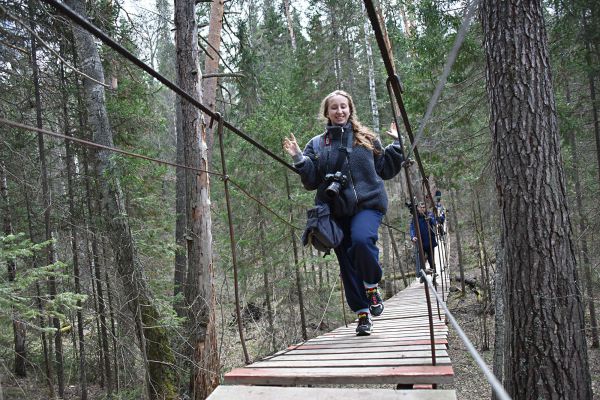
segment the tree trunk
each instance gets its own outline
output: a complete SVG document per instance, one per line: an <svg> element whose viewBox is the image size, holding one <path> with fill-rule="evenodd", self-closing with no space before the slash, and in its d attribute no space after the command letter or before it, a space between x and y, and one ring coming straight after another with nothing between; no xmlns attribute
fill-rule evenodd
<svg viewBox="0 0 600 400"><path fill-rule="evenodd" d="M51 220L52 204L47 168L46 153L43 134L38 133L38 146L40 158L41 169L42 195L44 208L45 241L52 241L52 224ZM55 362L58 384L58 394L59 398L64 398L64 376L63 353L61 326L60 321L58 317L51 317L52 323L55 330L54 336L55 354ZM31 57L32 77L34 85L34 90L36 114L36 124L39 129L43 129L42 118L42 110L39 77L39 70L37 60L37 38L32 34L31 37ZM57 291L55 278L52 275L47 281L50 301L56 297ZM49 243L47 250L47 261L48 265L56 263L55 243ZM35 13L32 0L28 2L31 32L35 32Z"/></svg>
<svg viewBox="0 0 600 400"><path fill-rule="evenodd" d="M402 278L405 287L409 286L404 269L402 267L402 258L395 238L391 226L390 228L389 219L386 215L383 220L388 226L387 230L389 235L393 250L396 258L396 262Z"/></svg>
<svg viewBox="0 0 600 400"><path fill-rule="evenodd" d="M487 88L491 113L490 124L493 140L496 184L503 221L502 236L505 244L506 268L505 272L507 325L505 383L508 394L515 399L592 399L591 380L589 371L582 301L578 281L561 156L556 114L541 1L483 0L481 13L487 66Z"/></svg>
<svg viewBox="0 0 600 400"><path fill-rule="evenodd" d="M219 385L219 372L220 364L217 343L215 320L216 301L214 292L212 254L212 227L210 209L210 186L208 173L186 170L187 254L188 267L184 290L188 315L188 324L190 345L193 350L192 358L194 365L190 385L193 400L205 399ZM175 0L175 36L176 50L177 82L180 87L201 102L201 74L198 63L199 55L197 40L197 27L194 2ZM204 170L208 169L208 156L205 126L200 110L188 102L178 98L181 109L181 124L184 134L184 164Z"/></svg>
<svg viewBox="0 0 600 400"><path fill-rule="evenodd" d="M454 191L450 191L451 199L452 209L450 213L449 213L452 220L452 224L454 228L458 260L458 264L460 275L461 286L462 296L464 296L466 292L465 284L464 263L464 259L462 249L461 236L459 228L457 214L458 210Z"/></svg>
<svg viewBox="0 0 600 400"><path fill-rule="evenodd" d="M270 266L268 262L267 247L265 234L266 228L260 205L257 205L257 212L259 220L259 235L261 254L262 259L263 279L265 295L265 301L267 309L267 318L269 329L269 333L271 337L270 344L271 348L276 351L276 339L274 327L274 319L271 295L272 291L269 277L270 271Z"/></svg>
<svg viewBox="0 0 600 400"><path fill-rule="evenodd" d="M480 268L481 284L483 291L481 306L481 320L482 328L481 343L482 341L481 351L489 351L489 335L487 323L487 314L488 296L487 296L489 284L484 271L485 260L484 260L481 237L482 234L478 225L475 205L472 207L474 231L477 244L477 256L478 264Z"/></svg>
<svg viewBox="0 0 600 400"><path fill-rule="evenodd" d="M210 75L218 73L219 67L220 54L221 34L223 22L224 8L224 0L212 0L211 5L208 38L208 46L205 60L204 75ZM216 102L218 81L218 77L211 77L202 79L202 99L204 104L212 111L216 111ZM212 160L214 137L213 129L209 126L205 127L206 133L206 143L208 151L208 166L212 165Z"/></svg>
<svg viewBox="0 0 600 400"><path fill-rule="evenodd" d="M503 383L504 361L506 336L505 338L505 308L504 297L505 287L504 276L505 272L504 255L504 247L501 240L496 252L496 266L494 288L495 293L494 302L495 311L494 315L495 319L494 332L494 349L492 366L494 374L501 384ZM492 392L492 400L497 400L496 392Z"/></svg>
<svg viewBox="0 0 600 400"><path fill-rule="evenodd" d="M160 324L160 317L150 293L140 266L128 221L118 175L114 168L114 161L109 150L100 150L96 154L103 204L106 214L108 231L116 261L117 270L125 291L125 298L137 322L136 326L138 336L147 343L145 355L149 362L148 369L149 391L151 398L162 399L172 399L177 398L176 379L173 368L174 358L170 347L168 331ZM89 126L93 134L94 141L105 146L113 147L112 132L109 123L103 86L89 79L84 79L84 90ZM88 32L74 28L73 33L77 49L78 57L81 61L81 68L85 74L100 82L104 82L104 74L98 51L93 38ZM83 2L79 0L70 0L66 3L83 17L87 15Z"/></svg>
<svg viewBox="0 0 600 400"><path fill-rule="evenodd" d="M187 270L187 242L185 237L187 226L186 191L186 172L185 168L177 166L176 169L176 216L175 239L176 243L174 277L174 290L175 302L174 307L177 314L180 318L185 317L185 302L182 297L184 294L185 278ZM181 111L181 101L179 98L175 101L176 115L176 128L177 136L176 153L177 165L184 165L184 132L182 124Z"/></svg>
<svg viewBox="0 0 600 400"><path fill-rule="evenodd" d="M284 0L284 8L287 22L289 37L290 35L290 41L293 52L295 53L297 48L295 34L293 24L293 20L291 12L291 0Z"/></svg>
<svg viewBox="0 0 600 400"><path fill-rule="evenodd" d="M76 227L80 225L76 217L80 213L76 212L74 196L74 176L76 171L73 153L71 146L70 140L65 140L66 167L67 177L67 186L71 231L71 244L73 268L74 289L76 294L80 294L81 292L79 261L78 233ZM77 342L79 349L79 376L80 396L81 400L87 400L87 382L85 366L85 346L83 320L81 307L82 303L78 300L76 313L77 325ZM69 136L71 136L68 111L68 94L67 90L63 64L61 62L61 81L63 124L63 131ZM63 45L61 42L61 54L64 54Z"/></svg>
<svg viewBox="0 0 600 400"><path fill-rule="evenodd" d="M594 71L597 64L594 63L592 55L593 38L592 25L599 26L593 22L598 17L594 11L597 10L589 10L590 14L588 17L585 12L582 18L582 22L584 29L583 38L584 36L586 51L585 58L588 70L588 81L594 129L594 134L596 146L596 157L598 168L598 173L600 178L600 122L598 114L598 105L596 97L595 79L595 75ZM590 27L589 18L591 15L592 23Z"/></svg>
<svg viewBox="0 0 600 400"><path fill-rule="evenodd" d="M370 32L370 22L366 15L366 12L364 2L361 1L361 8L364 16L363 21L363 26L364 44L366 52L368 69L369 92L369 96L371 108L371 112L373 124L373 128L376 133L379 134L380 129L379 111L378 111L376 90L375 73L373 62L372 51L369 32Z"/></svg>
<svg viewBox="0 0 600 400"><path fill-rule="evenodd" d="M583 258L583 263L582 268L584 273L586 289L589 297L588 302L589 309L592 341L591 348L596 348L600 347L600 343L598 331L598 325L595 308L595 301L593 280L587 239L588 223L583 206L583 193L581 187L578 162L579 158L575 133L574 129L568 129L567 136L568 143L571 149L571 156L573 165L572 170L574 184L577 213L579 224L579 234L581 246L581 255ZM570 102L570 97L569 88L567 85L567 101Z"/></svg>
<svg viewBox="0 0 600 400"><path fill-rule="evenodd" d="M96 191L92 191L90 183L90 178L85 180L86 200L86 204L88 213L89 229L92 239L90 244L91 248L90 269L92 280L93 291L97 308L97 319L99 338L99 343L100 365L102 382L107 391L107 397L112 398L112 373L109 360L108 339L106 319L106 310L104 294L102 286L101 269L101 265L98 246L99 238L93 216L97 215L101 215L101 206L97 203L94 209L91 199L97 199ZM86 157L84 161L84 170L87 177L90 177L89 165L91 161L88 157L90 153L86 151Z"/></svg>
<svg viewBox="0 0 600 400"><path fill-rule="evenodd" d="M35 301L38 313L39 313L38 322L41 332L40 338L43 352L45 376L48 387L50 398L54 398L55 394L53 379L53 373L48 346L48 341L45 332L46 325L43 317L44 313L39 282L35 282L35 292L36 294ZM30 241L36 242L36 239L32 222L33 218L33 212L30 199L32 197L28 190L28 186L24 186L25 194L25 202L27 213L27 218ZM36 259L34 256L33 262L34 268L38 267Z"/></svg>
<svg viewBox="0 0 600 400"><path fill-rule="evenodd" d="M290 229L292 243L295 274L299 310L301 321L302 336L305 341L308 337L306 323L304 302L302 282L297 242L295 233L293 228ZM291 194L288 176L286 170L285 175L286 190L288 201L291 201ZM290 223L293 224L293 210L291 204L289 212L290 216Z"/></svg>
<svg viewBox="0 0 600 400"><path fill-rule="evenodd" d="M19 377L26 377L26 362L27 358L26 337L26 327L25 323L20 317L19 313L14 310L12 312L12 319L15 357L14 370L15 375ZM0 160L0 198L2 202L1 210L3 214L3 233L6 235L13 235L10 199L8 193L8 184L5 171L4 161ZM6 265L7 265L8 281L13 283L16 278L16 263L12 260L7 260Z"/></svg>

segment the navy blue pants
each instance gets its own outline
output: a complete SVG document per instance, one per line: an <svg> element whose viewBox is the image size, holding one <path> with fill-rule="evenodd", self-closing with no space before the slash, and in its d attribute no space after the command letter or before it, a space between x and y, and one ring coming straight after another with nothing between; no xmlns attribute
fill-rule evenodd
<svg viewBox="0 0 600 400"><path fill-rule="evenodd" d="M360 211L352 217L344 217L337 220L344 234L344 238L341 244L334 250L339 262L341 275L344 286L346 299L349 306L354 312L369 307L369 302L367 298L364 283L376 284L382 279L382 271L379 261L379 250L376 244L378 237L378 229L382 221L383 213L379 211L366 209Z"/></svg>
<svg viewBox="0 0 600 400"><path fill-rule="evenodd" d="M430 246L424 246L423 248L424 254L429 264L429 268L435 269L435 264L433 256L435 250L430 248ZM416 264L416 277L419 278L421 273L421 265L418 244L415 244L414 248ZM425 269L425 266L422 267Z"/></svg>

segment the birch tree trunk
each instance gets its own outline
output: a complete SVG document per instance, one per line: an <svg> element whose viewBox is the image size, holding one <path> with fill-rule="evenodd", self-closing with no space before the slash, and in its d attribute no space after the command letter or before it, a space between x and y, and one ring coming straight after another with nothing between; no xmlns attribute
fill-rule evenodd
<svg viewBox="0 0 600 400"><path fill-rule="evenodd" d="M141 347L145 350L144 358L148 360L147 371L148 393L151 398L162 399L177 399L176 377L173 369L174 359L170 346L168 332L160 323L160 315L154 304L138 259L124 204L124 198L117 173L114 169L114 161L109 150L100 150L96 153L98 173L103 205L106 215L108 232L116 260L117 270L125 291L125 297L136 321L136 328ZM84 79L84 96L88 119L88 124L93 134L94 141L105 146L113 147L113 137L107 114L104 87L89 79ZM104 82L104 73L98 50L90 33L75 27L73 33L82 71L99 82ZM84 4L81 0L68 0L67 4L80 15L87 16Z"/></svg>
<svg viewBox="0 0 600 400"><path fill-rule="evenodd" d="M570 219L567 207L566 192L556 114L541 1L499 0L483 0L481 12L487 68L487 89L491 113L490 126L493 142L496 182L499 203L503 217L502 235L505 245L506 345L505 386L512 399L592 399L591 381L588 363L582 300L579 290Z"/></svg>
<svg viewBox="0 0 600 400"><path fill-rule="evenodd" d="M215 322L216 303L213 282L212 247L209 175L205 172L193 171L189 169L185 171L187 223L187 254L188 266L184 290L188 315L189 343L193 352L192 359L194 365L190 381L190 389L194 400L206 399L219 383L219 360ZM197 24L195 16L195 3L183 0L175 0L175 30L177 83L185 91L201 101L201 73L199 67L199 50L197 42ZM184 135L184 165L208 170L208 153L205 127L201 112L195 106L179 98L180 106L181 127Z"/></svg>
<svg viewBox="0 0 600 400"><path fill-rule="evenodd" d="M361 7L363 15L363 24L364 44L367 57L369 88L369 95L371 108L371 112L373 124L373 129L375 133L379 134L380 129L379 111L378 111L376 90L375 73L373 61L372 50L370 39L370 22L366 14L364 2L361 2Z"/></svg>
<svg viewBox="0 0 600 400"><path fill-rule="evenodd" d="M297 47L296 42L295 34L293 26L293 20L291 12L291 0L284 0L284 8L287 22L289 37L290 35L290 41L293 52L296 52Z"/></svg>

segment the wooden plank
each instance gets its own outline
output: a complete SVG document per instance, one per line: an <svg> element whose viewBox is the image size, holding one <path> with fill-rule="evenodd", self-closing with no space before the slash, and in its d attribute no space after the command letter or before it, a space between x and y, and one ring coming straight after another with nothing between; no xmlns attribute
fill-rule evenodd
<svg viewBox="0 0 600 400"><path fill-rule="evenodd" d="M328 354L328 353L313 352L301 354L296 353L290 354L284 354L274 357L261 360L259 361L274 360L278 361L289 360L350 360L348 359L365 360L395 358L417 358L428 357L431 353L430 349L422 349L424 350L402 351L372 352L366 353L349 352ZM436 351L436 357L447 357L447 351L444 349Z"/></svg>
<svg viewBox="0 0 600 400"><path fill-rule="evenodd" d="M456 400L456 395L454 391L450 390L421 390L417 391L411 390L343 388L323 388L256 386L228 385L221 385L209 396L207 400L230 400L234 399L247 400L330 400L334 399L355 400L373 399L382 400Z"/></svg>
<svg viewBox="0 0 600 400"><path fill-rule="evenodd" d="M384 326L397 327L401 329L426 328L429 329L429 321L425 318L420 320L418 319L412 319L408 320L400 319L379 319L375 318L373 322L377 327ZM354 331L356 324L356 320L354 322L348 325L348 327L343 326L335 329L329 332L323 334L323 336L327 336L339 332ZM433 325L434 329L440 329L447 330L449 326L440 321L434 321Z"/></svg>
<svg viewBox="0 0 600 400"><path fill-rule="evenodd" d="M335 348L321 347L314 349L309 348L307 349L301 348L284 352L277 353L271 356L265 358L270 358L281 355L324 354L348 353L350 350L354 353L368 353L366 354L374 353L397 352L426 351L430 351L432 347L428 344L426 345L405 345L385 346L362 348L364 347L348 348ZM435 345L436 351L443 351L448 348L444 345Z"/></svg>
<svg viewBox="0 0 600 400"><path fill-rule="evenodd" d="M356 346L365 344L378 343L385 343L390 344L397 342L416 340L430 340L429 332L401 335L391 337L383 335L378 335L376 331L370 336L352 336L341 338L327 340L323 339L313 340L306 342L306 344L326 344L330 343L345 344L352 344ZM447 339L447 334L434 334L434 340Z"/></svg>
<svg viewBox="0 0 600 400"><path fill-rule="evenodd" d="M225 375L224 380L225 384L247 384L291 386L296 385L321 384L370 384L427 383L438 384L451 383L453 379L453 370L451 365L439 365L435 366L410 366L388 367L367 367L363 366L355 368L272 368L268 369L252 368L236 368Z"/></svg>
<svg viewBox="0 0 600 400"><path fill-rule="evenodd" d="M247 368L336 368L359 367L386 367L424 365L432 365L432 358L428 355L427 357L415 358L379 358L375 357L370 359L356 359L310 360L306 361L302 360L282 360L277 358L267 361L259 361L247 366ZM450 365L452 361L447 357L436 357L436 365Z"/></svg>
<svg viewBox="0 0 600 400"><path fill-rule="evenodd" d="M378 347L384 344L387 346L398 346L407 345L430 344L431 342L428 336L427 338L410 339L400 340L385 343L382 341L368 342L361 344L361 347L367 348L368 347ZM322 343L320 344L304 344L291 346L287 349L314 349L337 348L356 348L356 343ZM447 338L435 338L435 344L440 344L447 345L448 343Z"/></svg>
<svg viewBox="0 0 600 400"><path fill-rule="evenodd" d="M399 334L417 330L430 332L430 329L428 325L421 324L411 327L410 324L394 323L384 322L384 323L376 321L372 327L378 331L384 331L393 330ZM334 330L327 334L321 335L309 340L313 340L323 338L335 337L341 335L345 335L356 336L355 326L351 326L351 327ZM448 327L438 326L434 326L434 332L438 332L445 333L449 331Z"/></svg>
<svg viewBox="0 0 600 400"><path fill-rule="evenodd" d="M382 336L378 332L390 332L396 335L396 336L409 335L414 332L425 333L429 335L430 331L429 327L422 326L411 329L397 329L398 327L387 325L379 325L375 322L373 325L373 333L369 336L357 336L356 333L355 328L336 331L328 335L322 335L308 340L307 342L323 340L328 340L340 336L348 336L356 338L356 340L364 339L376 335ZM446 334L449 330L446 328L434 329L434 333L439 334Z"/></svg>

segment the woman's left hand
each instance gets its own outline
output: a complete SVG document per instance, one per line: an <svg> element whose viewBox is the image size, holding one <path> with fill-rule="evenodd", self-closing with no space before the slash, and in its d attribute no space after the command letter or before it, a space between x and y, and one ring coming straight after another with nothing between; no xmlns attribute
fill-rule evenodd
<svg viewBox="0 0 600 400"><path fill-rule="evenodd" d="M398 133L395 122L392 122L390 125L390 129L385 133L396 140L398 140Z"/></svg>

